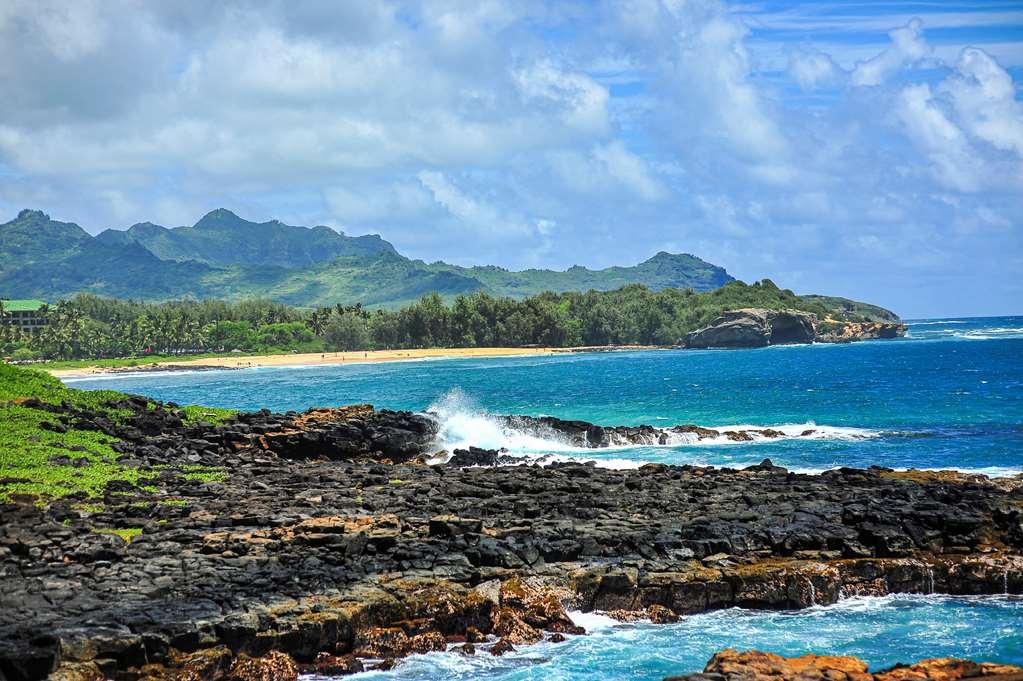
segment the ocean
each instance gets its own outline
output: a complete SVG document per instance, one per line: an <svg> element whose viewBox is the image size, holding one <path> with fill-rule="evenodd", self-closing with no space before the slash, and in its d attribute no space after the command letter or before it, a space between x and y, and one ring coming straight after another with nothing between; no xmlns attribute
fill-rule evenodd
<svg viewBox="0 0 1023 681"><path fill-rule="evenodd" d="M630 467L652 462L741 467L767 459L793 470L811 472L839 466L952 469L1004 476L1023 472L1023 317L913 320L906 338L841 345L783 346L751 350L679 350L573 354L492 359L453 359L377 364L119 375L68 381L77 388L111 388L177 402L249 409L297 410L359 402L386 408L436 412L443 423L438 447L476 446L498 448L543 460L569 457L596 460L600 466ZM790 654L814 651L857 654L877 668L926 656L961 656L1023 664L1023 601L1013 597L959 598L931 596L856 599L793 613L730 610L688 617L676 625L616 624L595 615L580 616L591 633L560 644L539 644L498 659L485 654L472 658L443 653L412 657L390 672L366 673L365 679L659 679L667 675L699 670L714 651L726 647L757 648ZM534 434L509 431L491 416L501 414L549 415L609 425L772 427L786 436L738 444L723 438L697 443L680 440L664 446L583 450Z"/></svg>

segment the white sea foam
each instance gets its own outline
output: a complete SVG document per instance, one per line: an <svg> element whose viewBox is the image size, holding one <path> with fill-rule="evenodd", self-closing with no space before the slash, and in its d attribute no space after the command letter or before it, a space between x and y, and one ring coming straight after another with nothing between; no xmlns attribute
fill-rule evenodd
<svg viewBox="0 0 1023 681"><path fill-rule="evenodd" d="M996 339L1019 338L1023 337L1023 327L990 327L988 328L979 329L963 332L957 332L953 333L954 337L973 340L987 340Z"/></svg>
<svg viewBox="0 0 1023 681"><path fill-rule="evenodd" d="M606 615L595 612L569 611L567 614L575 625L583 627L587 633L592 633L600 630L604 630L622 626L622 623Z"/></svg>
<svg viewBox="0 0 1023 681"><path fill-rule="evenodd" d="M769 425L738 424L708 427L721 433L717 436L700 438L696 433L674 432L668 427L657 429L666 435L664 444L644 444L622 443L597 450L571 445L557 432L525 432L506 425L502 420L483 409L461 390L453 389L429 406L428 411L438 419L440 426L437 441L439 447L450 452L472 446L487 449L503 449L541 463L562 460L577 460L581 457L594 459L598 465L619 468L630 468L643 464L632 459L599 457L593 456L597 452L622 451L639 448L701 447L772 442L788 439L854 441L875 438L882 435L882 431L864 428L818 425L811 421L794 424ZM742 444L728 438L728 432L747 431L752 439ZM781 436L772 437L753 432L768 429L781 432Z"/></svg>
<svg viewBox="0 0 1023 681"><path fill-rule="evenodd" d="M909 327L936 325L958 325L971 323L967 320L933 320L929 321L912 321L906 322Z"/></svg>
<svg viewBox="0 0 1023 681"><path fill-rule="evenodd" d="M83 382L114 381L128 379L138 379L149 378L156 379L162 377L175 377L199 374L213 374L229 372L233 373L239 370L227 367L215 369L189 369L129 371L105 373L88 374L62 377L60 379L64 384Z"/></svg>

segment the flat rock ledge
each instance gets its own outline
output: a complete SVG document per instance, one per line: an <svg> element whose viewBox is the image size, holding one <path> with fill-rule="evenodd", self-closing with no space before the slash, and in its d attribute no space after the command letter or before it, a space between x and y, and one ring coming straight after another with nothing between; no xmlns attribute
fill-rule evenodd
<svg viewBox="0 0 1023 681"><path fill-rule="evenodd" d="M648 618L657 623L719 607L801 608L859 594L916 593L990 594L1023 592L1023 489L1018 485L958 474L841 469L817 475L794 474L769 462L743 470L658 464L621 472L579 463L465 468L423 465L436 424L427 416L375 410L367 405L294 414L249 413L220 426L185 426L176 407L136 399L119 404L137 415L119 426L89 413L51 406L53 424L95 428L120 438L121 463L149 475L142 487L112 482L101 498L68 497L40 506L30 497L0 507L0 674L6 679L286 679L306 670L333 675L389 666L407 654L449 649L465 654L500 654L518 646L582 633L566 613L573 609L610 612L620 619ZM224 471L221 482L171 472L170 461ZM130 543L109 531L133 529Z"/></svg>
<svg viewBox="0 0 1023 681"><path fill-rule="evenodd" d="M909 665L901 664L882 671L870 673L866 663L856 657L842 656L824 656L812 654L788 658L770 653L755 651L739 652L730 648L716 653L702 672L669 677L663 681L957 681L961 679L996 679L1000 681L1023 681L1023 668L1016 666L948 658L927 659Z"/></svg>

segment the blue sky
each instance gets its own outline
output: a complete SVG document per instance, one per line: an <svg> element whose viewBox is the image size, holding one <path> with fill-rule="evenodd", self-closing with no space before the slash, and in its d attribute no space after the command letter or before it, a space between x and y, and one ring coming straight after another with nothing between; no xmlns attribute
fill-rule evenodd
<svg viewBox="0 0 1023 681"><path fill-rule="evenodd" d="M413 258L513 267L632 264L660 250L694 253L749 281L766 277L797 291L846 295L886 305L908 317L1023 312L1023 9L1019 2L724 2L701 0L542 3L523 0L384 2L147 3L129 0L61 2L10 0L0 7L0 217L30 206L95 231L149 220L170 226L193 223L211 208L225 206L250 219L329 225L349 233L379 233Z"/></svg>

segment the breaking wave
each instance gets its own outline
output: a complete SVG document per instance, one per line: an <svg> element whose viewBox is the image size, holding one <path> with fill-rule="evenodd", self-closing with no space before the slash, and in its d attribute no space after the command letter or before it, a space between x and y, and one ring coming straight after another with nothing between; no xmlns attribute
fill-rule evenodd
<svg viewBox="0 0 1023 681"><path fill-rule="evenodd" d="M582 455L592 457L595 453L640 448L700 447L771 442L790 439L846 441L855 441L876 438L886 434L882 431L862 428L819 425L811 422L765 426L746 424L706 427L718 431L719 435L709 437L690 432L678 432L669 427L660 427L656 430L666 436L663 444L644 444L620 443L597 449L576 446L570 443L558 432L539 429L527 431L512 428L498 416L489 413L462 391L454 389L445 394L426 410L439 421L438 447L450 452L472 446L485 449L505 449L511 454L531 456L544 455L553 460L559 460L558 455L569 455L576 460ZM634 467L643 463L629 459L611 459L601 455L598 465L620 464L613 467ZM745 430L751 439L740 441L730 438L728 433ZM780 431L780 436L768 436L755 431Z"/></svg>

